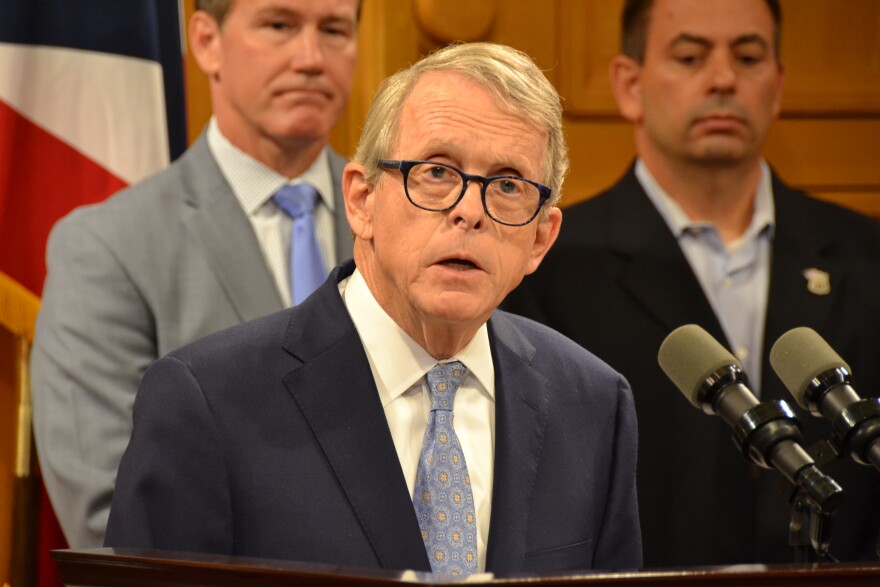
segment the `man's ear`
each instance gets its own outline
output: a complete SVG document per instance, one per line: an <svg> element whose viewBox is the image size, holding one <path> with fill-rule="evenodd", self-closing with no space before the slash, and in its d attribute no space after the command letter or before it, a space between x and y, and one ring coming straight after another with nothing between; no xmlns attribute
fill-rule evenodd
<svg viewBox="0 0 880 587"><path fill-rule="evenodd" d="M347 219L354 235L362 240L369 240L372 236L373 187L368 183L364 166L350 161L343 170L342 183Z"/></svg>
<svg viewBox="0 0 880 587"><path fill-rule="evenodd" d="M538 223L535 238L526 269L526 275L533 273L538 267L545 256L555 242L559 234L562 221L562 211L557 207L552 207L547 212L546 217L540 217L536 220Z"/></svg>
<svg viewBox="0 0 880 587"><path fill-rule="evenodd" d="M609 67L609 79L612 91L618 106L620 114L627 120L631 122L638 122L642 119L641 76L641 65L630 57L620 54L613 59Z"/></svg>
<svg viewBox="0 0 880 587"><path fill-rule="evenodd" d="M217 22L209 13L199 10L194 13L189 22L188 31L190 47L194 58L203 72L212 80L216 79L220 72L222 60L222 53L220 43L220 28Z"/></svg>

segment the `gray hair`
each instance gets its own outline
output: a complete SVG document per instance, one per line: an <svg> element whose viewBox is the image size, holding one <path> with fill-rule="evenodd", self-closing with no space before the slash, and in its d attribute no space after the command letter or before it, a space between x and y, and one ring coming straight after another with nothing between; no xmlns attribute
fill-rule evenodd
<svg viewBox="0 0 880 587"><path fill-rule="evenodd" d="M507 108L547 134L547 146L541 181L552 189L552 195L546 206L553 206L561 198L563 181L569 166L568 152L562 127L562 108L559 94L530 57L522 52L506 46L492 43L466 43L450 45L435 52L406 69L395 73L381 84L368 113L353 160L365 167L367 180L372 185L379 180L378 160L387 159L398 139L400 115L405 101L423 73L430 72L454 72L463 74L489 89Z"/></svg>

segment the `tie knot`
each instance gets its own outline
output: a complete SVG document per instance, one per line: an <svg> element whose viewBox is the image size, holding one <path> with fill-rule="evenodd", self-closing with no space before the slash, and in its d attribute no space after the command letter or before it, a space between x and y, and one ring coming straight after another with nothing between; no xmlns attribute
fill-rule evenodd
<svg viewBox="0 0 880 587"><path fill-rule="evenodd" d="M426 375L431 401L431 410L442 410L451 411L453 406L454 398L461 382L467 371L466 367L459 361L436 364Z"/></svg>
<svg viewBox="0 0 880 587"><path fill-rule="evenodd" d="M311 185L304 183L300 183L294 185L288 184L284 186L275 193L272 198L275 203L286 213L294 219L307 215L312 213L318 196L317 191Z"/></svg>

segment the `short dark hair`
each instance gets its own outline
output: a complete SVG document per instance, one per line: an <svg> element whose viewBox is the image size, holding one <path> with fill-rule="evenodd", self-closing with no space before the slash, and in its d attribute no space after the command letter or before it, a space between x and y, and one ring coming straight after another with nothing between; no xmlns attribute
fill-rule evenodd
<svg viewBox="0 0 880 587"><path fill-rule="evenodd" d="M210 14L219 25L222 25L227 16L233 0L195 0L195 6L196 10L201 10Z"/></svg>
<svg viewBox="0 0 880 587"><path fill-rule="evenodd" d="M630 57L640 63L644 61L645 56L650 15L655 0L626 0L622 11L621 22L620 52ZM771 13L774 23L774 34L773 45L777 59L780 54L780 41L782 18L779 0L764 0Z"/></svg>
<svg viewBox="0 0 880 587"><path fill-rule="evenodd" d="M231 6L234 0L195 0L195 6L196 10L202 10L210 14L219 25L222 26L229 12ZM358 0L356 18L360 21L361 6L364 0Z"/></svg>

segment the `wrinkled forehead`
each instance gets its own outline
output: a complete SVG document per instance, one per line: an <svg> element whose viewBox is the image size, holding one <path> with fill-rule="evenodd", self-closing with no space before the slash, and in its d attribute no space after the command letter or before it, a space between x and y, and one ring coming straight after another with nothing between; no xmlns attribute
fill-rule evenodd
<svg viewBox="0 0 880 587"><path fill-rule="evenodd" d="M491 153L494 159L506 161L504 167L516 168L523 174L540 176L547 143L546 133L500 98L489 86L459 71L425 72L415 83L402 105L395 144L391 149L400 156L414 157L417 150L420 158L439 154L452 157L485 158Z"/></svg>
<svg viewBox="0 0 880 587"><path fill-rule="evenodd" d="M402 130L413 132L426 132L426 128L439 119L448 119L460 122L471 120L470 130L478 131L488 124L492 124L539 130L529 117L504 100L500 91L489 83L456 70L423 72L415 81L400 105L398 141ZM491 133L495 126L490 126L487 130Z"/></svg>

